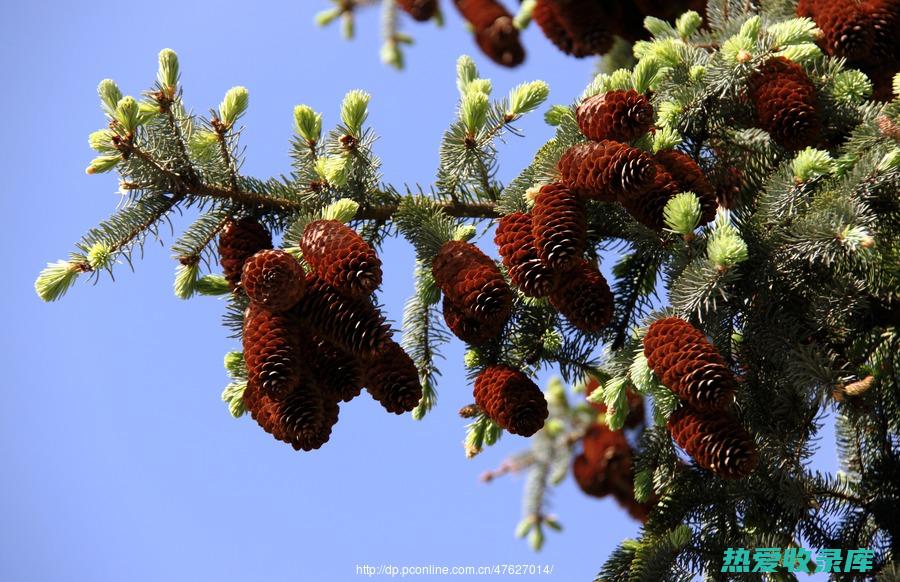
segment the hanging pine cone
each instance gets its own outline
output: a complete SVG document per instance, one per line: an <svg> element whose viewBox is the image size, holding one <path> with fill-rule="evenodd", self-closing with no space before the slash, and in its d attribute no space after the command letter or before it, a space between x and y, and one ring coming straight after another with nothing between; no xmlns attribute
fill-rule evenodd
<svg viewBox="0 0 900 582"><path fill-rule="evenodd" d="M821 120L817 107L815 89L802 67L784 57L775 57L768 60L760 69L751 76L749 83L749 95L755 107L758 127L768 132L773 140L787 150L795 151L815 143L821 130Z"/></svg>
<svg viewBox="0 0 900 582"><path fill-rule="evenodd" d="M576 120L583 134L592 141L611 140L622 142L629 142L645 134L653 127L654 111L649 99L633 89L627 90L615 90L593 96L583 101L576 109Z"/></svg>
<svg viewBox="0 0 900 582"><path fill-rule="evenodd" d="M651 185L643 191L636 192L632 195L626 195L620 196L619 201L622 206L636 221L653 230L661 230L664 226L664 209L668 201L679 192L680 188L673 178L662 166L657 164L656 174Z"/></svg>
<svg viewBox="0 0 900 582"><path fill-rule="evenodd" d="M512 282L528 297L546 297L556 285L556 273L539 258L533 233L533 221L531 215L518 212L514 212L499 219L495 237L495 241Z"/></svg>
<svg viewBox="0 0 900 582"><path fill-rule="evenodd" d="M680 398L701 410L723 409L733 402L737 386L735 378L716 348L708 342L702 332L680 318L670 317L655 321L649 328L644 338L644 353L650 366L662 383Z"/></svg>
<svg viewBox="0 0 900 582"><path fill-rule="evenodd" d="M596 424L589 428L582 440L583 453L577 456L573 467L573 473L579 486L586 494L597 497L603 497L622 487L631 483L633 479L633 464L631 447L621 431L613 431L604 425Z"/></svg>
<svg viewBox="0 0 900 582"><path fill-rule="evenodd" d="M360 358L370 358L376 356L385 348L391 337L391 330L385 323L385 317L371 302L368 298L348 298L310 272L307 276L307 288L305 294L293 309L303 322L309 325L315 333L344 350Z"/></svg>
<svg viewBox="0 0 900 582"><path fill-rule="evenodd" d="M226 279L232 291L236 289L240 280L244 262L258 251L272 248L272 241L270 233L258 222L252 218L246 217L236 221L229 218L219 236L219 259Z"/></svg>
<svg viewBox="0 0 900 582"><path fill-rule="evenodd" d="M468 316L444 296L442 304L442 311L447 326L454 335L463 341L473 346L480 346L497 337L501 332L505 324L505 320L499 319L494 319L482 322Z"/></svg>
<svg viewBox="0 0 900 582"><path fill-rule="evenodd" d="M756 447L752 438L742 426L728 414L720 411L702 412L685 405L675 412L668 421L668 428L675 442L702 467L722 477L733 479L746 477L752 472L757 463Z"/></svg>
<svg viewBox="0 0 900 582"><path fill-rule="evenodd" d="M359 297L370 295L382 282L382 263L370 245L356 232L338 220L318 220L308 224L305 228L299 244L305 260L321 279L345 295L352 297Z"/></svg>
<svg viewBox="0 0 900 582"><path fill-rule="evenodd" d="M397 0L397 4L415 20L421 22L430 20L437 12L438 4L437 0Z"/></svg>
<svg viewBox="0 0 900 582"><path fill-rule="evenodd" d="M297 389L304 377L308 377L308 371L304 362L301 329L298 319L291 313L274 313L265 308L251 304L245 314L242 337L244 356L248 374L248 382L254 385L265 395L274 399L280 399Z"/></svg>
<svg viewBox="0 0 900 582"><path fill-rule="evenodd" d="M468 317L479 322L505 321L509 317L512 301L512 292L495 263L473 244L462 241L451 241L444 244L432 262L432 270L435 281L445 296Z"/></svg>
<svg viewBox="0 0 900 582"><path fill-rule="evenodd" d="M539 387L520 371L503 365L495 365L485 368L476 378L474 389L475 401L494 422L511 433L527 437L541 429L548 415L547 403Z"/></svg>
<svg viewBox="0 0 900 582"><path fill-rule="evenodd" d="M585 250L587 234L587 221L584 203L578 196L561 183L553 183L542 187L535 199L535 204L532 213L534 244L538 256L542 263L556 271L564 269L576 263L581 257Z"/></svg>
<svg viewBox="0 0 900 582"><path fill-rule="evenodd" d="M575 41L564 25L558 14L556 3L552 0L537 0L532 12L532 18L537 24L547 38L562 52L580 58L588 55L584 47Z"/></svg>
<svg viewBox="0 0 900 582"><path fill-rule="evenodd" d="M399 414L413 410L417 406L423 395L422 387L420 383L418 371L413 361L400 345L391 341L381 355L371 362L366 374L366 386L368 391L388 412Z"/></svg>
<svg viewBox="0 0 900 582"><path fill-rule="evenodd" d="M250 301L275 312L289 310L301 297L305 289L305 272L299 262L285 251L269 249L257 252L245 262L240 282Z"/></svg>
<svg viewBox="0 0 900 582"><path fill-rule="evenodd" d="M663 150L654 155L654 160L663 167L677 184L679 192L694 192L701 203L701 212L700 225L706 224L716 216L717 204L716 193L711 183L698 164L688 154L675 150Z"/></svg>
<svg viewBox="0 0 900 582"><path fill-rule="evenodd" d="M732 167L722 167L712 177L715 189L717 203L725 209L734 209L738 202L743 180L741 171Z"/></svg>
<svg viewBox="0 0 900 582"><path fill-rule="evenodd" d="M508 67L516 67L524 61L525 53L519 38L519 30L514 26L512 16L505 7L494 0L454 0L456 6L464 19L470 23L475 32L476 42L484 53L498 64Z"/></svg>
<svg viewBox="0 0 900 582"><path fill-rule="evenodd" d="M546 37L565 53L579 58L591 55L605 54L613 45L612 32L607 24L613 16L612 12L618 12L614 3L604 6L592 0L539 0L532 13L532 18L536 21Z"/></svg>
<svg viewBox="0 0 900 582"><path fill-rule="evenodd" d="M550 297L551 304L576 328L587 333L597 333L607 326L612 318L614 298L606 280L600 271L589 261L582 259L577 264L561 274L559 284Z"/></svg>
<svg viewBox="0 0 900 582"><path fill-rule="evenodd" d="M363 373L359 363L352 355L328 341L314 336L311 345L313 352L312 363L312 371L324 391L325 397L337 401L348 402L359 395L364 385Z"/></svg>
<svg viewBox="0 0 900 582"><path fill-rule="evenodd" d="M337 403L324 397L318 385L311 382L306 383L283 399L279 400L272 399L257 388L252 382L248 382L243 398L244 404L255 421L276 439L290 444L294 449L308 451L319 448L329 440L332 428L337 423L339 411Z"/></svg>
<svg viewBox="0 0 900 582"><path fill-rule="evenodd" d="M604 140L599 142L592 142L577 144L568 149L559 160L558 166L563 182L572 190L583 197L605 201L612 201L622 196L633 196L646 190L654 181L657 165L649 154L638 149L615 141Z"/></svg>

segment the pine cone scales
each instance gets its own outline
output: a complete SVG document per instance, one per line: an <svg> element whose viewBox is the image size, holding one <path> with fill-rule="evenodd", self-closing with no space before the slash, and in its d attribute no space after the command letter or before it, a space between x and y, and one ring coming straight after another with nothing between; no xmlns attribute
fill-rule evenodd
<svg viewBox="0 0 900 582"><path fill-rule="evenodd" d="M505 7L494 0L454 0L456 6L461 14L472 26L475 32L476 42L484 53L498 64L509 67L515 67L524 61L525 53L519 38L519 30L514 26L512 16Z"/></svg>
<svg viewBox="0 0 900 582"><path fill-rule="evenodd" d="M598 142L592 142L577 144L568 149L557 163L563 182L572 190L584 197L605 201L613 201L622 196L633 196L646 190L654 181L657 166L650 155L638 149L615 141L605 140Z"/></svg>
<svg viewBox="0 0 900 582"><path fill-rule="evenodd" d="M622 431L613 431L604 425L596 424L589 428L583 439L583 453L577 456L573 465L573 473L578 485L586 494L597 497L603 497L619 489L631 489L633 478L633 462L631 448Z"/></svg>
<svg viewBox="0 0 900 582"><path fill-rule="evenodd" d="M318 385L309 383L291 393L283 400L275 400L258 390L251 382L244 393L244 403L253 418L262 428L276 439L290 444L294 449L308 451L319 448L329 440L332 428L337 423L339 411L337 403L324 397Z"/></svg>
<svg viewBox="0 0 900 582"><path fill-rule="evenodd" d="M757 455L755 443L747 431L730 416L722 412L702 412L686 406L676 411L668 420L668 427L676 443L702 467L724 478L736 479L748 476L757 465Z"/></svg>
<svg viewBox="0 0 900 582"><path fill-rule="evenodd" d="M292 256L284 251L270 249L257 252L245 262L241 279L242 286L249 299L254 303L275 312L288 310L299 300L305 289L305 272L299 262Z"/></svg>
<svg viewBox="0 0 900 582"><path fill-rule="evenodd" d="M700 410L712 410L723 409L733 402L737 386L735 378L716 348L708 342L703 333L682 319L671 317L656 321L650 326L644 338L644 353L651 368L664 385L683 400Z"/></svg>
<svg viewBox="0 0 900 582"><path fill-rule="evenodd" d="M493 421L511 433L527 437L532 435L542 428L548 414L547 403L539 387L521 372L503 365L495 365L484 369L477 377L474 388L475 401Z"/></svg>
<svg viewBox="0 0 900 582"><path fill-rule="evenodd" d="M435 281L448 299L467 316L479 322L504 321L509 317L512 301L512 292L495 263L474 245L461 241L451 241L444 244L432 262L432 270Z"/></svg>
<svg viewBox="0 0 900 582"><path fill-rule="evenodd" d="M244 354L248 375L248 383L256 387L265 396L275 399L282 399L298 388L308 373L304 365L301 347L300 324L294 315L274 313L262 307L251 304L246 313L242 337Z"/></svg>
<svg viewBox="0 0 900 582"><path fill-rule="evenodd" d="M542 187L536 198L532 214L534 245L541 262L554 270L561 270L577 262L585 251L587 232L586 212L583 201L561 183L553 183Z"/></svg>
<svg viewBox="0 0 900 582"><path fill-rule="evenodd" d="M367 389L374 399L378 401L388 412L399 414L413 410L418 404L422 397L423 393L419 378L418 370L409 355L396 342L390 342L382 354L375 360L371 361L371 366L367 372Z"/></svg>
<svg viewBox="0 0 900 582"><path fill-rule="evenodd" d="M609 140L628 142L640 137L652 128L654 119L653 108L646 96L631 89L611 91L588 98L576 108L576 120L583 134L592 141Z"/></svg>
<svg viewBox="0 0 900 582"><path fill-rule="evenodd" d="M385 318L367 298L348 298L310 272L307 276L307 290L303 297L292 310L320 336L346 351L364 359L374 357L384 349L390 340L391 332L389 326L385 324Z"/></svg>
<svg viewBox="0 0 900 582"><path fill-rule="evenodd" d="M672 177L662 166L658 166L655 177L650 187L642 192L637 192L633 195L620 197L619 202L635 220L653 230L661 230L664 225L664 209L669 200L679 192L679 186Z"/></svg>
<svg viewBox="0 0 900 582"><path fill-rule="evenodd" d="M548 39L562 51L578 58L607 52L613 44L612 32L606 25L613 7L589 0L538 0L532 13L533 18Z"/></svg>
<svg viewBox="0 0 900 582"><path fill-rule="evenodd" d="M560 283L550 296L550 302L572 325L583 332L594 333L601 331L612 320L614 298L606 280L597 268L587 260L581 259L575 266L561 274Z"/></svg>
<svg viewBox="0 0 900 582"><path fill-rule="evenodd" d="M258 222L252 218L246 217L237 221L229 218L219 236L219 258L223 273L232 291L236 289L240 280L244 263L247 259L259 251L272 248L272 241L270 233Z"/></svg>
<svg viewBox="0 0 900 582"><path fill-rule="evenodd" d="M547 38L562 52L580 58L588 54L580 44L576 42L564 25L558 14L556 4L551 0L538 0L532 11L532 17Z"/></svg>
<svg viewBox="0 0 900 582"><path fill-rule="evenodd" d="M319 381L326 397L336 401L348 402L360 394L364 384L362 370L357 360L350 354L327 341L320 338L313 338L314 361L312 362L313 373Z"/></svg>
<svg viewBox="0 0 900 582"><path fill-rule="evenodd" d="M437 0L397 0L397 4L415 20L420 22L429 20L436 14L438 5Z"/></svg>
<svg viewBox="0 0 900 582"><path fill-rule="evenodd" d="M696 194L701 204L701 215L700 224L705 224L714 218L717 208L717 199L715 190L699 165L688 154L675 150L663 150L654 155L654 160L663 167L677 184L679 192L692 192Z"/></svg>
<svg viewBox="0 0 900 582"><path fill-rule="evenodd" d="M317 220L307 225L300 240L300 245L304 258L320 278L343 294L353 298L369 295L382 283L382 263L370 245L352 229L337 220Z"/></svg>
<svg viewBox="0 0 900 582"><path fill-rule="evenodd" d="M480 346L499 335L505 324L505 320L499 319L482 322L468 316L444 296L442 304L442 311L446 325L455 336L467 343L474 346Z"/></svg>
<svg viewBox="0 0 900 582"><path fill-rule="evenodd" d="M499 219L495 237L495 241L512 282L528 297L543 297L548 295L556 285L556 274L538 257L533 232L533 220L530 214L514 212Z"/></svg>
<svg viewBox="0 0 900 582"><path fill-rule="evenodd" d="M789 150L799 150L816 142L821 129L821 121L817 107L815 89L802 67L783 57L770 58L750 79L749 85L750 96L755 106L758 126L768 132L776 143Z"/></svg>

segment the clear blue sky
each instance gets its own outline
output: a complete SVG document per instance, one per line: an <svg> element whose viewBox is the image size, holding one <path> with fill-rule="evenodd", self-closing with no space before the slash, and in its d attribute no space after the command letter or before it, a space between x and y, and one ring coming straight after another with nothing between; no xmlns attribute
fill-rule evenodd
<svg viewBox="0 0 900 582"><path fill-rule="evenodd" d="M311 16L328 5L317 0L259 5L222 0L171 4L104 2L13 3L5 7L0 32L3 73L2 215L7 217L0 233L6 253L7 330L0 336L7 388L0 412L0 456L3 472L0 506L0 580L40 580L356 580L356 564L439 565L553 564L555 581L590 580L615 544L638 529L612 501L584 498L569 478L551 499L567 530L549 536L544 552L536 555L511 534L520 516L522 478L508 478L485 486L477 476L528 442L508 434L498 446L470 462L462 454L463 423L455 412L472 398L462 372L460 343L447 348L438 408L423 422L387 414L366 396L345 405L331 441L317 453L299 454L260 431L250 419L232 420L218 396L227 381L220 361L236 344L219 325L224 303L214 299L176 300L171 291L174 264L167 247L149 244L134 274L122 265L115 283L105 279L95 287L81 282L60 303L45 305L33 293L32 280L47 261L65 257L80 234L113 211L117 201L115 176L86 176L87 134L103 125L94 88L103 77L115 78L125 93L137 94L154 82L157 51L168 46L180 53L186 102L201 114L217 104L228 87L247 85L252 99L243 140L248 153L243 172L261 177L287 172L292 106L304 102L325 113L326 127L336 121L340 99L347 90L361 87L373 93L370 122L383 137L377 144L387 182L430 183L436 168L438 143L455 107L454 62L460 52L471 53L501 94L520 81L542 78L552 85L551 102L568 103L587 83L594 63L567 58L550 47L533 27L524 34L530 53L525 67L512 71L498 69L480 56L447 1L447 28L407 25L419 42L407 54L408 70L400 75L378 63L377 8L362 15L354 43L340 41L337 29L316 30ZM402 241L384 247L387 276L382 298L395 322L411 289L412 254ZM528 135L501 148L501 179L514 177L550 133L538 116L522 125ZM822 467L833 468L831 454Z"/></svg>

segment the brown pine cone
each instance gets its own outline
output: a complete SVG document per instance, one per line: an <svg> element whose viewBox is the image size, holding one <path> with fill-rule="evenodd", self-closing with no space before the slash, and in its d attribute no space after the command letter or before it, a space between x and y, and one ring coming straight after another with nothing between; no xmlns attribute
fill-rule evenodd
<svg viewBox="0 0 900 582"><path fill-rule="evenodd" d="M299 388L280 400L273 399L261 391L253 382L249 382L243 397L244 404L258 424L276 439L290 444L294 449L308 451L319 448L329 440L332 428L337 423L339 411L337 403L333 399L324 398L320 387L315 383L308 380Z"/></svg>
<svg viewBox="0 0 900 582"><path fill-rule="evenodd" d="M606 280L600 271L589 261L581 259L576 265L561 274L559 284L550 297L550 302L575 328L588 333L597 333L607 326L612 318L614 298Z"/></svg>
<svg viewBox="0 0 900 582"><path fill-rule="evenodd" d="M734 168L721 168L712 177L714 184L717 202L721 206L726 209L734 209L738 201L737 199L742 187L743 177L741 171Z"/></svg>
<svg viewBox="0 0 900 582"><path fill-rule="evenodd" d="M605 201L612 201L623 196L632 197L641 193L654 183L657 166L650 155L638 149L615 141L604 140L599 142L592 142L577 144L568 149L559 160L558 166L563 182L572 190L583 197Z"/></svg>
<svg viewBox="0 0 900 582"><path fill-rule="evenodd" d="M494 422L511 433L527 437L532 435L542 428L548 414L547 403L539 387L520 371L503 365L495 365L485 368L476 378L474 389L474 396L476 403Z"/></svg>
<svg viewBox="0 0 900 582"><path fill-rule="evenodd" d="M542 187L536 197L532 215L534 243L538 258L552 270L559 271L571 266L579 260L585 251L587 234L587 221L584 203L578 196L561 183L553 183Z"/></svg>
<svg viewBox="0 0 900 582"><path fill-rule="evenodd" d="M248 374L248 382L254 385L265 395L274 399L281 399L297 389L305 378L309 376L303 351L303 337L299 320L292 313L274 313L263 307L251 303L245 314L242 337L243 351Z"/></svg>
<svg viewBox="0 0 900 582"><path fill-rule="evenodd" d="M733 401L738 386L734 376L717 350L706 338L702 332L680 318L670 317L655 321L649 328L643 340L644 352L649 365L661 382L680 398L700 410L715 410L727 408Z"/></svg>
<svg viewBox="0 0 900 582"><path fill-rule="evenodd" d="M513 298L512 292L496 264L476 246L470 243L461 241L449 241L443 245L432 262L432 270L435 281L445 296L468 317L481 323L504 321L509 317Z"/></svg>
<svg viewBox="0 0 900 582"><path fill-rule="evenodd" d="M366 372L366 386L368 391L388 412L399 414L413 410L418 404L423 394L418 372L414 362L398 343L391 341L381 355L369 363L369 367Z"/></svg>
<svg viewBox="0 0 900 582"><path fill-rule="evenodd" d="M308 224L305 228L299 244L305 260L320 278L343 294L352 297L360 297L369 295L382 283L382 263L371 246L356 232L338 220L318 220Z"/></svg>
<svg viewBox="0 0 900 582"><path fill-rule="evenodd" d="M357 359L347 352L328 341L314 336L311 346L313 351L312 371L322 388L326 397L336 401L348 402L359 395L364 385L363 371Z"/></svg>
<svg viewBox="0 0 900 582"><path fill-rule="evenodd" d="M757 455L756 446L751 436L736 420L726 413L720 411L702 412L684 405L672 415L668 422L668 428L675 442L702 467L724 478L734 479L746 477L752 472L757 463Z"/></svg>
<svg viewBox="0 0 900 582"><path fill-rule="evenodd" d="M664 227L664 209L669 200L680 191L678 184L662 166L657 164L657 170L653 181L650 187L632 196L621 196L618 201L634 219L648 228L659 231Z"/></svg>
<svg viewBox="0 0 900 582"><path fill-rule="evenodd" d="M293 309L302 321L310 326L316 334L357 357L364 359L374 357L384 350L390 340L391 330L385 322L385 317L372 303L368 298L348 298L310 272L307 276L307 289L305 294Z"/></svg>
<svg viewBox="0 0 900 582"><path fill-rule="evenodd" d="M582 46L574 40L571 34L564 25L558 14L556 3L552 0L537 0L532 12L532 17L547 38L562 52L579 58L589 55Z"/></svg>
<svg viewBox="0 0 900 582"><path fill-rule="evenodd" d="M593 96L583 101L576 109L576 120L583 134L592 141L609 140L628 142L641 137L653 127L654 117L654 110L648 98L632 89L627 90L615 90Z"/></svg>
<svg viewBox="0 0 900 582"><path fill-rule="evenodd" d="M535 244L531 214L515 212L500 218L494 239L512 282L528 297L545 297L554 289L557 280L556 273L539 259Z"/></svg>
<svg viewBox="0 0 900 582"><path fill-rule="evenodd" d="M663 150L654 155L655 161L663 167L677 184L679 192L694 192L701 203L701 212L700 225L705 224L712 220L715 216L718 205L714 188L698 164L688 155L676 150Z"/></svg>
<svg viewBox="0 0 900 582"><path fill-rule="evenodd" d="M821 130L821 120L817 105L815 89L802 67L784 57L775 57L768 60L760 69L751 76L749 83L749 95L755 107L758 127L768 132L773 140L787 150L795 151L814 144L818 138Z"/></svg>
<svg viewBox="0 0 900 582"><path fill-rule="evenodd" d="M586 494L597 497L603 497L624 486L631 486L633 479L633 467L632 450L622 431L613 431L603 424L595 424L590 427L583 438L583 453L577 456L573 468L573 473L579 486Z"/></svg>
<svg viewBox="0 0 900 582"><path fill-rule="evenodd" d="M516 67L524 61L525 53L519 38L519 30L513 25L513 17L506 8L495 0L454 0L455 5L465 20L469 22L474 30L476 41L483 53L489 57L498 64L508 67Z"/></svg>
<svg viewBox="0 0 900 582"><path fill-rule="evenodd" d="M429 20L437 13L438 4L437 0L397 0L397 4L415 20L420 22Z"/></svg>
<svg viewBox="0 0 900 582"><path fill-rule="evenodd" d="M497 337L501 332L505 324L505 320L499 319L489 320L484 323L469 317L444 296L442 304L442 309L445 322L452 333L461 340L473 346L480 346Z"/></svg>
<svg viewBox="0 0 900 582"><path fill-rule="evenodd" d="M593 0L539 0L532 13L533 18L549 40L565 53L579 58L591 55L605 54L613 45L612 32L607 24L613 17L613 13L618 13L615 3L604 5Z"/></svg>
<svg viewBox="0 0 900 582"><path fill-rule="evenodd" d="M257 252L245 262L240 282L250 301L275 312L286 311L298 302L305 289L305 273L302 266L295 258L285 251L269 249Z"/></svg>
<svg viewBox="0 0 900 582"><path fill-rule="evenodd" d="M219 259L225 277L232 291L238 288L244 263L247 259L259 251L272 248L271 234L256 220L248 216L237 221L229 219L223 227L219 236Z"/></svg>

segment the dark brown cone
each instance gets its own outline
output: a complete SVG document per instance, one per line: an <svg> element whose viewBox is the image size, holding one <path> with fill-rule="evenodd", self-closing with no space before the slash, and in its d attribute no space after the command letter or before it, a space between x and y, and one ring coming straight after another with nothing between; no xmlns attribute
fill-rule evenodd
<svg viewBox="0 0 900 582"><path fill-rule="evenodd" d="M629 142L645 134L653 127L654 111L648 98L632 89L611 91L593 96L582 102L576 109L576 120L582 132L588 139L596 141L605 140L613 140L621 142Z"/></svg>
<svg viewBox="0 0 900 582"><path fill-rule="evenodd" d="M315 383L307 379L303 386L292 392L285 398L281 400L272 399L257 388L252 382L248 382L243 401L252 416L262 428L276 439L290 444L294 449L308 451L319 448L329 440L332 428L337 423L339 411L337 403L331 399L324 398L320 387Z"/></svg>
<svg viewBox="0 0 900 582"><path fill-rule="evenodd" d="M734 168L723 168L713 176L717 202L722 207L728 209L734 209L738 201L738 197L742 187L742 173L738 170Z"/></svg>
<svg viewBox="0 0 900 582"><path fill-rule="evenodd" d="M253 384L266 396L275 399L284 398L300 386L302 378L308 375L303 358L300 324L295 315L274 313L262 307L252 304L245 313L242 339L245 361L248 373L248 383Z"/></svg>
<svg viewBox="0 0 900 582"><path fill-rule="evenodd" d="M397 0L397 4L415 20L420 22L429 20L434 16L437 11L438 4L437 0Z"/></svg>
<svg viewBox="0 0 900 582"><path fill-rule="evenodd" d="M494 241L505 264L512 283L518 287L524 295L531 297L545 297L554 289L557 280L556 273L539 258L535 245L532 216L524 213L514 212L499 219Z"/></svg>
<svg viewBox="0 0 900 582"><path fill-rule="evenodd" d="M547 38L562 52L580 58L588 55L578 42L576 43L571 34L566 28L560 18L554 0L537 0L532 12L532 17Z"/></svg>
<svg viewBox="0 0 900 582"><path fill-rule="evenodd" d="M501 332L505 324L504 320L499 319L481 322L469 317L465 314L444 296L442 306L443 315L447 326L454 335L463 341L474 346L480 346L498 336Z"/></svg>
<svg viewBox="0 0 900 582"><path fill-rule="evenodd" d="M703 333L682 319L671 317L656 321L650 326L643 340L644 352L649 365L661 382L680 398L700 410L719 410L728 407L733 401L737 386L736 380L722 357L713 345L709 343Z"/></svg>
<svg viewBox="0 0 900 582"><path fill-rule="evenodd" d="M558 166L563 182L572 190L583 197L605 201L612 201L623 196L632 197L645 191L654 181L657 165L649 154L638 149L615 141L604 140L599 142L592 142L577 144L568 149L559 160Z"/></svg>
<svg viewBox="0 0 900 582"><path fill-rule="evenodd" d="M494 422L511 433L527 437L532 435L542 428L548 414L547 403L539 387L521 372L503 365L495 365L484 369L476 379L474 389L474 400Z"/></svg>
<svg viewBox="0 0 900 582"><path fill-rule="evenodd" d="M435 281L445 296L468 317L480 323L504 321L509 317L513 297L512 292L496 264L473 244L461 241L451 241L444 244L432 262L432 270Z"/></svg>
<svg viewBox="0 0 900 582"><path fill-rule="evenodd" d="M612 12L618 12L614 3L605 5L592 0L539 0L533 11L532 16L547 38L561 50L578 58L607 52L613 44L613 35L607 24L613 16Z"/></svg>
<svg viewBox="0 0 900 582"><path fill-rule="evenodd" d="M714 188L698 164L688 155L676 150L663 150L654 155L654 159L665 169L677 184L679 192L692 192L696 194L701 204L701 211L700 226L714 219L718 205Z"/></svg>
<svg viewBox="0 0 900 582"><path fill-rule="evenodd" d="M384 352L376 359L369 363L369 367L366 373L367 381L367 390L388 412L399 414L411 411L417 406L422 397L423 393L417 369L413 361L400 345L394 342L390 342Z"/></svg>
<svg viewBox="0 0 900 582"><path fill-rule="evenodd" d="M391 330L385 323L385 316L366 298L348 298L310 272L307 276L307 290L303 297L293 309L303 322L309 325L315 333L351 354L364 359L374 357L384 349L390 340Z"/></svg>
<svg viewBox="0 0 900 582"><path fill-rule="evenodd" d="M476 42L484 53L498 64L508 67L516 67L524 61L525 53L520 41L518 29L513 25L513 18L506 8L494 0L453 0L464 19L470 23L475 32Z"/></svg>
<svg viewBox="0 0 900 582"><path fill-rule="evenodd" d="M589 261L582 259L573 267L560 275L560 283L550 296L550 302L574 327L584 332L591 333L599 332L608 325L612 318L614 299L607 282L600 271Z"/></svg>
<svg viewBox="0 0 900 582"><path fill-rule="evenodd" d="M757 463L756 447L752 438L736 420L726 413L720 411L704 412L698 411L688 406L683 406L669 418L668 427L675 442L702 467L724 478L735 479L746 477L752 472Z"/></svg>
<svg viewBox="0 0 900 582"><path fill-rule="evenodd" d="M225 277L232 291L238 287L244 263L249 257L261 250L272 248L272 241L270 233L258 222L252 218L246 217L237 221L229 218L219 236L219 259Z"/></svg>
<svg viewBox="0 0 900 582"><path fill-rule="evenodd" d="M630 487L633 480L633 463L631 447L621 431L613 431L601 424L595 424L588 429L582 441L583 453L577 457L573 469L578 485L586 494L597 497L603 497L626 485Z"/></svg>
<svg viewBox="0 0 900 582"><path fill-rule="evenodd" d="M364 385L363 373L359 362L350 354L326 340L319 338L313 338L314 361L312 362L313 372L320 384L327 398L337 401L348 402L359 395Z"/></svg>
<svg viewBox="0 0 900 582"><path fill-rule="evenodd" d="M585 250L587 234L587 221L584 203L578 196L561 183L553 183L542 187L535 200L532 216L534 247L541 262L555 271L560 271L575 264L581 257Z"/></svg>
<svg viewBox="0 0 900 582"><path fill-rule="evenodd" d="M307 225L299 244L305 260L320 278L343 294L353 298L369 295L382 283L382 263L372 247L354 230L337 220L317 220Z"/></svg>
<svg viewBox="0 0 900 582"><path fill-rule="evenodd" d="M628 213L637 221L651 229L660 230L664 227L664 209L668 201L679 192L680 188L670 174L661 166L657 164L657 170L652 185L643 191L631 196L620 196L619 201Z"/></svg>
<svg viewBox="0 0 900 582"><path fill-rule="evenodd" d="M821 120L817 107L815 89L802 67L783 57L770 58L750 79L749 84L750 97L755 107L758 127L768 132L773 140L787 150L795 151L814 144L818 138L821 130Z"/></svg>
<svg viewBox="0 0 900 582"><path fill-rule="evenodd" d="M644 425L645 421L645 411L644 398L629 386L626 391L626 397L629 410L624 423L624 428L635 428ZM585 396L589 396L595 389L599 387L599 382L592 377L587 383L585 387ZM604 413L608 410L604 402L595 403L589 401L590 406L599 412Z"/></svg>
<svg viewBox="0 0 900 582"><path fill-rule="evenodd" d="M241 281L243 289L251 301L274 312L286 311L298 302L305 289L305 272L299 262L285 251L269 249L257 252L245 262Z"/></svg>

